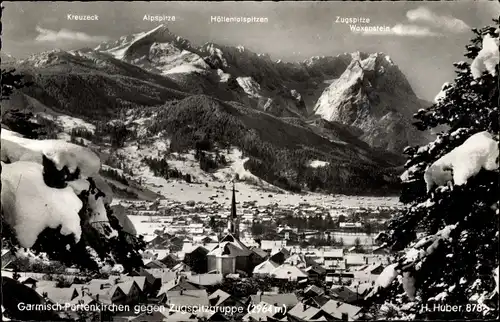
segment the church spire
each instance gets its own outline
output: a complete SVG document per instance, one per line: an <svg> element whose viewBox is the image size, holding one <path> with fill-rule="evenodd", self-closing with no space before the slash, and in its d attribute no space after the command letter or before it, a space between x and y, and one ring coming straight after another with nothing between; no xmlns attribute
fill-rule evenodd
<svg viewBox="0 0 500 322"><path fill-rule="evenodd" d="M236 204L235 189L235 185L233 180L232 196L231 209L231 213L228 222L228 232L234 235L234 237L239 238L239 219L236 212Z"/></svg>
<svg viewBox="0 0 500 322"><path fill-rule="evenodd" d="M235 185L233 180L232 195L231 213L231 216L233 220L237 218L236 209L235 191Z"/></svg>

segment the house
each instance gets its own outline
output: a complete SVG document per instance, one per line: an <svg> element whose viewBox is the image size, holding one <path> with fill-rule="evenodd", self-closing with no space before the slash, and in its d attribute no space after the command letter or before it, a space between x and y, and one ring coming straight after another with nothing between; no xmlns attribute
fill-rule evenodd
<svg viewBox="0 0 500 322"><path fill-rule="evenodd" d="M129 276L134 277L145 277L145 285L144 292L147 294L155 294L157 290L161 287L161 275L159 278L147 271L140 267L139 271L132 271L129 275Z"/></svg>
<svg viewBox="0 0 500 322"><path fill-rule="evenodd" d="M284 264L287 264L299 267L299 268L304 269L309 265L306 264L305 257L301 254L293 254L284 260Z"/></svg>
<svg viewBox="0 0 500 322"><path fill-rule="evenodd" d="M321 266L317 264L313 264L305 269L304 271L308 274L308 278L311 280L323 280L325 275L326 275L326 269Z"/></svg>
<svg viewBox="0 0 500 322"><path fill-rule="evenodd" d="M172 268L171 271L176 272L189 272L191 271L191 267L187 264L183 262L181 262Z"/></svg>
<svg viewBox="0 0 500 322"><path fill-rule="evenodd" d="M342 249L331 249L333 250L324 251L322 255L324 260L324 264L323 265L325 268L330 269L334 268L338 266L341 261L342 263L344 256L344 250Z"/></svg>
<svg viewBox="0 0 500 322"><path fill-rule="evenodd" d="M330 300L322 306L321 309L336 319L346 320L351 321L355 321L359 319L362 311L361 307L356 306L338 301Z"/></svg>
<svg viewBox="0 0 500 322"><path fill-rule="evenodd" d="M354 273L352 272L347 272L343 270L338 270L331 273L327 273L325 277L325 282L328 284L332 284L337 283L340 285L344 284L345 282L349 282L353 280L354 278Z"/></svg>
<svg viewBox="0 0 500 322"><path fill-rule="evenodd" d="M180 259L178 257L171 253L167 254L162 258L158 260L166 266L164 267L170 268L174 267L176 265L180 262Z"/></svg>
<svg viewBox="0 0 500 322"><path fill-rule="evenodd" d="M303 303L314 306L319 308L328 302L331 299L325 294L321 294L323 295L318 295L307 299L303 299Z"/></svg>
<svg viewBox="0 0 500 322"><path fill-rule="evenodd" d="M172 236L168 241L168 248L169 248L171 252L177 252L181 250L183 250L182 249L184 242L181 238L177 236Z"/></svg>
<svg viewBox="0 0 500 322"><path fill-rule="evenodd" d="M260 246L261 249L266 251L270 251L278 249L281 249L287 246L287 244L286 240L262 240Z"/></svg>
<svg viewBox="0 0 500 322"><path fill-rule="evenodd" d="M123 304L128 302L127 296L123 290L118 286L113 284L108 280L97 280L97 279L89 282L83 290L85 295L87 294L97 301L106 304Z"/></svg>
<svg viewBox="0 0 500 322"><path fill-rule="evenodd" d="M328 321L333 320L332 316L325 312L319 308L302 303L298 303L287 313L292 316L304 321Z"/></svg>
<svg viewBox="0 0 500 322"><path fill-rule="evenodd" d="M16 258L15 254L13 254L11 250L7 249L2 249L1 252L1 265L2 269L7 268L11 262L15 260Z"/></svg>
<svg viewBox="0 0 500 322"><path fill-rule="evenodd" d="M253 270L253 274L256 275L270 275L279 265L271 260L269 259L268 259L255 267Z"/></svg>
<svg viewBox="0 0 500 322"><path fill-rule="evenodd" d="M215 306L226 307L239 307L243 308L243 312L247 312L247 307L245 303L240 299L233 296L227 293L222 290L218 289L209 296L210 306L215 307ZM218 314L220 315L215 315L211 317L211 321L227 321L241 318L241 316L232 316L228 314Z"/></svg>
<svg viewBox="0 0 500 322"><path fill-rule="evenodd" d="M175 279L163 284L158 292L157 297L160 303L161 302L166 302L167 298L166 297L169 291L193 290L197 290L202 288L188 281L187 280L185 276L180 276Z"/></svg>
<svg viewBox="0 0 500 322"><path fill-rule="evenodd" d="M34 290L39 294L50 302L56 304L63 304L71 302L75 298L79 296L77 290L73 288L60 288L53 285L46 285L44 286L38 287Z"/></svg>
<svg viewBox="0 0 500 322"><path fill-rule="evenodd" d="M281 294L266 292L260 292L255 295L250 295L251 303L255 304L262 303L262 302L280 307L286 306L288 308L295 306L299 301L295 293L281 293Z"/></svg>
<svg viewBox="0 0 500 322"><path fill-rule="evenodd" d="M349 288L353 291L357 293L360 297L364 297L372 290L375 285L375 281L369 282L359 282L359 281L351 284Z"/></svg>
<svg viewBox="0 0 500 322"><path fill-rule="evenodd" d="M189 253L185 253L183 262L189 266L194 272L201 273L206 273L208 266L207 264L208 260L207 258L208 250L204 247L200 245L193 248Z"/></svg>
<svg viewBox="0 0 500 322"><path fill-rule="evenodd" d="M275 269L271 274L272 277L278 279L292 281L297 281L307 279L308 277L307 273L306 273L298 267L287 264L283 264Z"/></svg>
<svg viewBox="0 0 500 322"><path fill-rule="evenodd" d="M212 273L208 273L204 274L186 274L186 277L189 282L202 288L209 286L216 285L222 282L223 280L223 276L222 274Z"/></svg>
<svg viewBox="0 0 500 322"><path fill-rule="evenodd" d="M163 285L168 282L172 280L173 280L179 276L179 272L169 271L165 271L167 272L164 272L161 278L161 285Z"/></svg>
<svg viewBox="0 0 500 322"><path fill-rule="evenodd" d="M286 259L290 256L290 252L285 248L280 248L282 249L277 249L272 251L270 258L273 262L280 264L280 265L284 263Z"/></svg>
<svg viewBox="0 0 500 322"><path fill-rule="evenodd" d="M280 238L281 239L289 241L294 241L298 240L298 236L297 229L293 229L289 227L280 227L277 229L277 233Z"/></svg>
<svg viewBox="0 0 500 322"><path fill-rule="evenodd" d="M218 289L209 296L210 305L213 306L219 306L223 305L224 302L230 298L231 298L231 295L228 293L220 289Z"/></svg>
<svg viewBox="0 0 500 322"><path fill-rule="evenodd" d="M346 254L344 257L345 268L347 269L352 268L359 268L365 265L369 265L370 256L368 255L356 253L349 253L351 254Z"/></svg>
<svg viewBox="0 0 500 322"><path fill-rule="evenodd" d="M37 283L39 281L30 276L19 277L18 282L19 282L30 287L35 288L35 287Z"/></svg>
<svg viewBox="0 0 500 322"><path fill-rule="evenodd" d="M359 229L363 227L363 224L360 222L340 222L339 225L340 228L349 229Z"/></svg>
<svg viewBox="0 0 500 322"><path fill-rule="evenodd" d="M148 246L154 248L162 249L167 248L168 244L169 245L168 241L169 240L164 237L159 235L153 238L150 242L149 240Z"/></svg>
<svg viewBox="0 0 500 322"><path fill-rule="evenodd" d="M350 303L355 303L363 299L358 293L354 291L350 288L346 286L334 286L330 291L331 296L336 300L342 302L352 304Z"/></svg>
<svg viewBox="0 0 500 322"><path fill-rule="evenodd" d="M125 302L126 304L133 303L138 303L143 301L146 300L146 295L143 291L143 289L139 285L136 280L132 279L127 279L129 280L124 280L117 282L116 286L120 288L124 293L126 297L126 301Z"/></svg>
<svg viewBox="0 0 500 322"><path fill-rule="evenodd" d="M135 281L140 290L145 293L147 292L147 284L146 277L144 276L122 276L121 275L120 280L124 282L131 280Z"/></svg>
<svg viewBox="0 0 500 322"><path fill-rule="evenodd" d="M153 260L147 260L144 264L145 267L148 268L154 269L159 268L167 268L166 265L161 262L161 261L155 259Z"/></svg>
<svg viewBox="0 0 500 322"><path fill-rule="evenodd" d="M267 259L267 258L269 255L269 253L262 249L260 248L255 247L251 248L252 252L256 254L258 256L263 260Z"/></svg>
<svg viewBox="0 0 500 322"><path fill-rule="evenodd" d="M325 290L315 285L311 285L304 289L304 296L309 297L314 297L316 296L325 294Z"/></svg>
<svg viewBox="0 0 500 322"><path fill-rule="evenodd" d="M214 239L209 236L193 236L193 242L196 242L205 245L205 244L214 243L218 241Z"/></svg>
<svg viewBox="0 0 500 322"><path fill-rule="evenodd" d="M360 267L359 269L353 272L354 273L354 277L357 281L364 282L370 282L375 281L382 272L384 268L384 266L380 262L378 263L374 263Z"/></svg>

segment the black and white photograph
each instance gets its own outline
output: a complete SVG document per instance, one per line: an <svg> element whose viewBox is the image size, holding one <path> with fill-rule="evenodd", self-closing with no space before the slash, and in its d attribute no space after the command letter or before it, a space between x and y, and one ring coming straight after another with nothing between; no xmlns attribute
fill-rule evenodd
<svg viewBox="0 0 500 322"><path fill-rule="evenodd" d="M1 21L1 321L203 322L411 321L491 321L499 319L499 227L500 205L499 158L499 63L500 1L463 1L193 1L3 2Z"/></svg>

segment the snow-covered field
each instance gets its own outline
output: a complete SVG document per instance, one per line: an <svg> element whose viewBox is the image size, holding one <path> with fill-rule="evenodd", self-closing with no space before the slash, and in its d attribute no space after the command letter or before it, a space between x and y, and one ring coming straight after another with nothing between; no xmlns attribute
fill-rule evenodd
<svg viewBox="0 0 500 322"><path fill-rule="evenodd" d="M154 230L162 230L168 227L169 223L166 222L167 218L166 217L156 216L134 215L130 215L129 217L137 231L139 235L148 236L154 236ZM146 240L148 240L146 236Z"/></svg>
<svg viewBox="0 0 500 322"><path fill-rule="evenodd" d="M120 154L126 158L126 163L131 167L135 177L141 179L141 184L148 189L161 195L167 200L173 200L181 202L191 201L209 203L213 202L224 203L228 201L230 197L231 180L238 174L239 180L236 184L238 202L256 201L258 205L265 205L277 203L281 205L295 205L306 202L311 204L328 205L347 208L387 206L392 207L400 206L398 197L369 197L334 195L326 195L318 193L297 194L284 191L258 178L245 169L243 165L246 160L238 149L233 149L225 155L229 164L226 168L220 169L214 173L207 173L200 169L198 163L194 157L194 152L180 155L176 154L169 155L168 162L170 166L174 167L185 174L189 173L193 178L193 184L178 180L156 177L146 165L140 161L145 157L161 158L168 147L164 140L159 139L151 145L138 147L137 145L131 145L119 150ZM216 193L222 189L225 193Z"/></svg>

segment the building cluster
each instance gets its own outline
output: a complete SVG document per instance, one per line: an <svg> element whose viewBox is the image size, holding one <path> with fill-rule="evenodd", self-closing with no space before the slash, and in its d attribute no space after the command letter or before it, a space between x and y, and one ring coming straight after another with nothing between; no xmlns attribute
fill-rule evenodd
<svg viewBox="0 0 500 322"><path fill-rule="evenodd" d="M227 224L223 234L215 234L202 222L194 222L185 218L200 210L194 205L172 205L171 209L188 212L186 216L162 216L163 222L176 229L164 229L157 223L146 221L145 224L157 226L154 232L146 236L148 247L143 253L144 266L128 274L117 273L105 278L95 278L84 281L70 279L63 287L56 281L47 281L40 277L25 276L17 281L35 292L40 302L86 304L141 304L162 307L181 306L216 307L222 308L195 312L184 312L165 310L114 312L108 316L104 313L87 318L93 321L97 319L117 321L279 321L303 321L360 320L366 318L368 304L364 297L376 286L376 280L390 261L390 256L383 246L369 252L358 253L356 247L343 248L328 246L318 247L289 244L286 238L275 240L255 240L239 232L245 215L237 215L235 191L233 186L233 196L230 210L226 216ZM158 204L136 211L158 212ZM279 233L293 233L294 229L280 226ZM259 210L256 206L246 205L244 209ZM226 311L224 307L241 308ZM382 240L383 234L379 234L375 239ZM261 221L268 213L262 213ZM213 207L214 213L221 210ZM178 234L182 229L186 234ZM75 312L62 312L71 315Z"/></svg>

